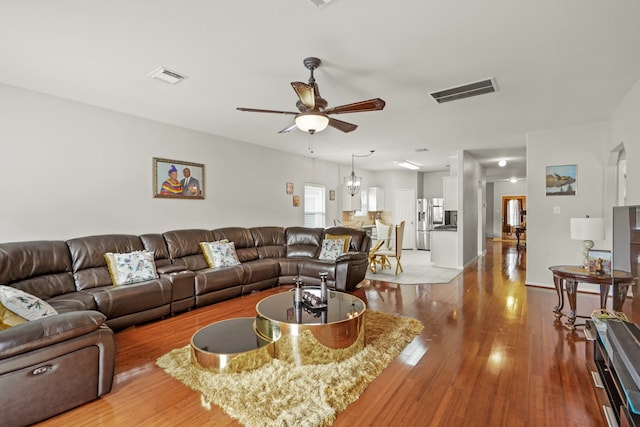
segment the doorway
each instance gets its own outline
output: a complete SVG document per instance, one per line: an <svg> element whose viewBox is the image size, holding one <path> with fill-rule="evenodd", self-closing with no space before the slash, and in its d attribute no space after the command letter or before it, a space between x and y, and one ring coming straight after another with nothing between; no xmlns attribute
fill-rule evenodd
<svg viewBox="0 0 640 427"><path fill-rule="evenodd" d="M516 232L520 232L520 239L526 240L526 196L522 195L516 196L502 196L502 239L509 240L516 240L517 238Z"/></svg>

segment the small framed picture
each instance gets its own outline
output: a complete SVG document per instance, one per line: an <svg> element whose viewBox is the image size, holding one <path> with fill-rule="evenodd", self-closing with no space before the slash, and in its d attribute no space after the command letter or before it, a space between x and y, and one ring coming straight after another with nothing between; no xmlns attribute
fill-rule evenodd
<svg viewBox="0 0 640 427"><path fill-rule="evenodd" d="M153 198L203 199L204 199L204 164L196 163L185 161L158 158L153 157L153 174L152 178L153 188Z"/></svg>
<svg viewBox="0 0 640 427"><path fill-rule="evenodd" d="M286 194L288 195L292 195L294 191L294 184L291 182L287 182L286 185Z"/></svg>
<svg viewBox="0 0 640 427"><path fill-rule="evenodd" d="M589 273L601 275L611 275L611 251L607 250L590 249L588 255L588 269Z"/></svg>
<svg viewBox="0 0 640 427"><path fill-rule="evenodd" d="M294 195L292 200L293 202L293 206L295 207L299 207L300 203L300 196L298 195Z"/></svg>
<svg viewBox="0 0 640 427"><path fill-rule="evenodd" d="M563 165L559 166L546 166L546 196L564 196L569 195L574 197L577 193L577 165Z"/></svg>
<svg viewBox="0 0 640 427"><path fill-rule="evenodd" d="M334 201L335 199L335 190L330 190L329 193L329 199L330 201Z"/></svg>

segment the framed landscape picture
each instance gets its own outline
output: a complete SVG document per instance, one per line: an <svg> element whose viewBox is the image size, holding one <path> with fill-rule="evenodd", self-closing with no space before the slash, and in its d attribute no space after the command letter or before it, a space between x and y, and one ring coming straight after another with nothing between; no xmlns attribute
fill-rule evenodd
<svg viewBox="0 0 640 427"><path fill-rule="evenodd" d="M204 199L204 164L196 163L185 161L158 158L153 157L153 164L152 180L153 184L153 198L200 199Z"/></svg>
<svg viewBox="0 0 640 427"><path fill-rule="evenodd" d="M563 165L559 166L546 166L546 196L577 195L577 165Z"/></svg>

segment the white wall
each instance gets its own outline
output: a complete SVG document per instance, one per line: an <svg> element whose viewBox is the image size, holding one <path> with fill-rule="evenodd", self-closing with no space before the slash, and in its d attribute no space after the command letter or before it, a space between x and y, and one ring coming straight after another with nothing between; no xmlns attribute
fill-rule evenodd
<svg viewBox="0 0 640 427"><path fill-rule="evenodd" d="M339 165L287 153L127 115L0 84L0 162L5 180L5 195L0 206L0 242L47 239L65 239L92 234L115 233L140 234L182 228L216 228L226 226L303 225L303 207L292 207L292 195L285 195L285 182L294 182L294 194L302 196L305 182L327 185L327 190L338 190L341 181ZM158 157L205 164L205 200L157 199L152 197L152 157ZM338 218L339 198L335 201L327 201L327 224Z"/></svg>
<svg viewBox="0 0 640 427"><path fill-rule="evenodd" d="M502 196L515 196L526 195L526 180L522 180L515 183L512 183L508 181L498 181L493 183L493 195L492 206L493 210L491 214L493 227L492 232L492 237L501 237L502 233ZM527 207L529 203L527 199Z"/></svg>
<svg viewBox="0 0 640 427"><path fill-rule="evenodd" d="M445 171L443 172L427 172L423 173L423 189L422 198L443 198L443 182L442 178L450 175L450 171Z"/></svg>
<svg viewBox="0 0 640 427"><path fill-rule="evenodd" d="M617 107L612 115L611 128L611 136L608 147L611 150L621 143L624 143L627 157L627 182L626 205L640 205L640 199L640 159L640 81L638 81ZM612 188L608 184L607 189Z"/></svg>
<svg viewBox="0 0 640 427"><path fill-rule="evenodd" d="M478 198L478 188L484 189L484 169L476 159L466 152L462 152L458 157L458 170L464 173L458 175L458 192L459 196L458 209L458 237L459 247L463 249L459 253L459 265L465 266L474 260L482 250L482 242L478 243L478 228L484 225L479 223Z"/></svg>
<svg viewBox="0 0 640 427"><path fill-rule="evenodd" d="M580 265L582 242L571 240L569 233L569 219L573 217L602 217L604 213L604 173L606 165L606 151L609 129L608 122L596 122L583 125L530 133L527 138L527 274L526 283L553 287L552 276L548 269L549 266L561 264ZM545 196L546 166L577 164L577 194L573 196ZM610 249L610 243L607 241L595 242L595 247L601 249Z"/></svg>

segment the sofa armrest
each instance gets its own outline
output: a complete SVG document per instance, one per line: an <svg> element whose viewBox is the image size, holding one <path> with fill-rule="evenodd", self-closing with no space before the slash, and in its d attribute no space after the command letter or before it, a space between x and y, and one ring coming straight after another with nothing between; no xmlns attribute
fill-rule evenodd
<svg viewBox="0 0 640 427"><path fill-rule="evenodd" d="M102 313L91 310L84 311L64 313L24 323L10 328L0 332L0 360L33 350L44 347L95 331L103 325L106 318Z"/></svg>
<svg viewBox="0 0 640 427"><path fill-rule="evenodd" d="M158 274L167 274L179 272L184 271L186 270L185 266L180 264L169 264L161 267L157 267L157 269L156 270Z"/></svg>
<svg viewBox="0 0 640 427"><path fill-rule="evenodd" d="M336 258L336 263L346 261L352 261L366 259L368 258L368 254L365 252L348 252L340 255Z"/></svg>

